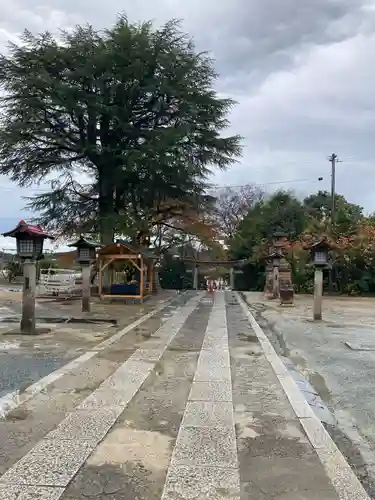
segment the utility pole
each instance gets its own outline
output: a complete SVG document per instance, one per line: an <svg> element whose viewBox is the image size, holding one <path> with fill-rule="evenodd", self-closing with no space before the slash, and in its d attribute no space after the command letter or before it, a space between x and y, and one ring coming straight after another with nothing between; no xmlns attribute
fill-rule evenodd
<svg viewBox="0 0 375 500"><path fill-rule="evenodd" d="M336 164L339 162L337 154L333 153L328 159L331 164L331 235L334 236L335 226L335 205L336 183ZM333 291L333 270L330 266L329 273L329 290L331 294Z"/></svg>
<svg viewBox="0 0 375 500"><path fill-rule="evenodd" d="M336 188L335 190L336 184L336 164L341 160L338 160L338 156L334 153L332 153L332 155L327 159L330 161L331 165L331 228L332 232L334 231L335 221L335 196Z"/></svg>

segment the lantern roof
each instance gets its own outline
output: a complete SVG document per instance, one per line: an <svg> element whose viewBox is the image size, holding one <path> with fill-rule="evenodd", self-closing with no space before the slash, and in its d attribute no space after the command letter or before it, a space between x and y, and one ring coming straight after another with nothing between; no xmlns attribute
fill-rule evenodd
<svg viewBox="0 0 375 500"><path fill-rule="evenodd" d="M79 239L72 243L68 245L68 247L83 248L97 248L102 246L101 244L89 238L87 238L82 235L80 235Z"/></svg>
<svg viewBox="0 0 375 500"><path fill-rule="evenodd" d="M38 237L43 239L47 239L54 240L54 236L53 236L42 230L42 228L38 225L32 225L27 223L22 219L18 224L13 230L1 234L5 237L11 237L16 238L20 235L26 235L32 237Z"/></svg>
<svg viewBox="0 0 375 500"><path fill-rule="evenodd" d="M329 250L334 249L337 247L336 243L328 237L325 235L318 240L312 243L310 247L312 250L325 249Z"/></svg>
<svg viewBox="0 0 375 500"><path fill-rule="evenodd" d="M302 245L301 245L304 250L316 250L320 248L330 250L337 250L339 247L336 241L329 235L323 233L315 236L311 234L305 234L305 235L302 241Z"/></svg>

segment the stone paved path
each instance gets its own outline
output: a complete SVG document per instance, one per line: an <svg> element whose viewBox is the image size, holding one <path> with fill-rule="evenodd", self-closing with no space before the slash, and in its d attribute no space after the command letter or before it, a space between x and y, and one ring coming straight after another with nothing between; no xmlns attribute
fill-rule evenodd
<svg viewBox="0 0 375 500"><path fill-rule="evenodd" d="M88 357L94 355L103 344L115 340L135 323L143 320L163 309L168 304L175 305L181 300L175 293L165 292L157 297L153 297L144 304L122 304L122 315L119 305L109 303L101 304L102 313L98 316L113 316L118 319L118 324L114 325L108 322L84 323L79 322L50 324L40 323L38 326L51 328L51 332L35 336L25 336L13 334L18 324L0 323L0 418L5 410L16 401L20 391L32 392L34 387L38 387L46 382L49 384L56 374L69 368L72 363L76 364L80 361L87 361ZM67 304L62 305L56 304L43 305L43 311L48 310L49 314L59 319L74 316L73 304ZM95 307L90 320L97 317L98 307ZM0 303L4 303L3 298L0 292ZM153 330L143 330L143 324L139 330L153 332ZM46 313L42 312L42 317L49 317ZM18 322L19 318L14 316L14 320Z"/></svg>
<svg viewBox="0 0 375 500"><path fill-rule="evenodd" d="M266 345L249 323L242 305L232 292L216 292L214 302L207 295L190 293L181 297L180 308L170 307L169 316L156 315L143 325L146 335L131 331L74 372L70 373L7 415L0 427L0 500L79 500L85 498L107 500L332 500L345 499L341 485L349 478L340 476L340 468L336 469L337 482L329 480L329 468L323 466L288 399L279 378L270 363ZM352 496L351 500L366 500L366 496Z"/></svg>

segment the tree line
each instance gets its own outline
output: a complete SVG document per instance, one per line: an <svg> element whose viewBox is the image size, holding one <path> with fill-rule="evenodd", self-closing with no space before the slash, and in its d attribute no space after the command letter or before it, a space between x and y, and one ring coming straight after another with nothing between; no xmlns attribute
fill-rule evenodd
<svg viewBox="0 0 375 500"><path fill-rule="evenodd" d="M332 201L330 193L322 191L310 195L301 200L292 192L280 190L269 196L258 187L250 185L239 190L227 188L217 196L217 212L218 222L224 232L229 250L229 257L233 259L246 259L247 263L244 269L244 275L238 278L239 287L245 289L262 289L264 285L264 256L272 240L273 232L282 231L288 236L289 243L286 249L286 255L291 266L293 283L297 292L313 292L313 269L311 265L310 256L303 243L306 238L327 234L337 243L337 248L330 253L330 270L326 271L325 282L327 287L329 275L331 292L347 294L360 294L375 293L375 215L365 215L362 207L347 200L341 195L335 195L335 219L332 225L331 216Z"/></svg>

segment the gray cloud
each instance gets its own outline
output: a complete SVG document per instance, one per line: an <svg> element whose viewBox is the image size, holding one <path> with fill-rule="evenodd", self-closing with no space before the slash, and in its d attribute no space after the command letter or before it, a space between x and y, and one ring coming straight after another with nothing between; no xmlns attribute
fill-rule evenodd
<svg viewBox="0 0 375 500"><path fill-rule="evenodd" d="M1 6L0 27L0 48L8 38L14 38L26 27L35 31L71 27L78 22L89 22L100 28L112 23L117 12L124 10L132 20L154 19L157 24L173 17L184 19L183 28L194 36L198 49L209 51L215 57L221 77L217 85L219 92L231 96L239 102L232 114L231 130L244 136L244 158L230 173L217 173L216 182L238 184L246 182L265 182L269 189L280 187L295 188L301 193L329 187L329 166L326 157L335 150L345 162L340 165L337 178L337 186L349 199L363 205L368 210L375 210L374 188L375 182L372 178L374 150L372 137L375 121L375 101L373 95L375 80L375 0L314 0L309 2L298 0L223 0L219 1L147 0L93 2L86 0L15 0ZM292 179L309 179L304 183L268 184ZM320 183L315 179L324 174L324 181Z"/></svg>

